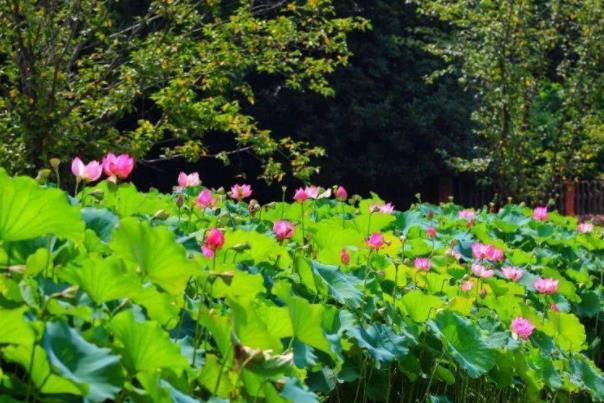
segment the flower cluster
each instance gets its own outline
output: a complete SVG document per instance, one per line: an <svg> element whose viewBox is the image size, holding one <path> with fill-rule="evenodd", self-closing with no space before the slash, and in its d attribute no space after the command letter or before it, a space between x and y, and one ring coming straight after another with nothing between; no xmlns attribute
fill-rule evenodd
<svg viewBox="0 0 604 403"><path fill-rule="evenodd" d="M125 179L130 175L134 167L134 159L130 156L126 154L116 155L112 153L109 153L103 158L101 163L95 160L90 161L86 165L79 157L75 157L72 161L71 166L72 173L78 181L93 182L101 178L103 171L110 181L116 181L116 178Z"/></svg>

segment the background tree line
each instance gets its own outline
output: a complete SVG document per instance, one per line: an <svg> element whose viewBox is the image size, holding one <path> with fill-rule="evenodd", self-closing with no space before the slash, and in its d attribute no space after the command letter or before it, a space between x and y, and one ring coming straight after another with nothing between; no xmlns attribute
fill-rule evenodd
<svg viewBox="0 0 604 403"><path fill-rule="evenodd" d="M89 159L109 149L129 152L137 157L139 183L171 187L178 169L199 169L209 185L219 185L244 174L268 195L279 193L282 184L294 185L310 179L322 184L343 183L356 192L374 191L403 205L418 191L433 197L439 178L457 175L491 185L500 195L535 201L545 200L553 184L563 180L594 177L602 173L604 134L604 23L602 1L487 0L306 0L302 1L262 0L34 1L0 0L0 164L12 171L33 173L55 155L67 160L75 153Z"/></svg>

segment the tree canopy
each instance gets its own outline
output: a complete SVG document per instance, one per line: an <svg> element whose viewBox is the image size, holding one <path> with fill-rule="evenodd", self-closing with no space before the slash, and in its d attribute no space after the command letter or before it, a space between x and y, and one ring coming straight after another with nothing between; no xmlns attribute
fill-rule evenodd
<svg viewBox="0 0 604 403"><path fill-rule="evenodd" d="M305 89L325 95L332 93L326 78L336 67L347 63L349 55L345 34L365 27L367 22L359 18L337 18L331 0L292 2L265 0L222 1L154 0L141 3L133 1L69 0L51 2L5 0L0 3L0 81L0 129L4 140L0 146L0 164L14 171L28 171L44 166L51 156L69 157L75 154L97 155L110 148L128 152L141 159L157 144L164 158L184 157L193 160L204 157L218 158L227 162L231 154L248 151L261 157L264 168L263 175L268 181L279 177L285 168L305 179L315 170L309 158L322 154L320 149L287 137L276 139L244 110L244 105L255 103L255 93L246 79L253 72L267 74L279 79L282 86L296 90ZM228 134L220 150L206 148L205 137Z"/></svg>

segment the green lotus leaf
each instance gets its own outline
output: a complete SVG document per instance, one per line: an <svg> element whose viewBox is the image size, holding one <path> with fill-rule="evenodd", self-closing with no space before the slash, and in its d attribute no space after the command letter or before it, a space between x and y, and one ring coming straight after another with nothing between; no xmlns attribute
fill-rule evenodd
<svg viewBox="0 0 604 403"><path fill-rule="evenodd" d="M582 388L587 389L590 393L595 401L604 401L604 375L602 371L584 357L580 355L574 355L570 357L570 366L571 382Z"/></svg>
<svg viewBox="0 0 604 403"><path fill-rule="evenodd" d="M362 299L362 291L358 288L362 281L351 275L340 271L338 267L325 265L313 260L311 263L312 268L317 276L327 285L330 294L338 301L351 307L356 308L360 306Z"/></svg>
<svg viewBox="0 0 604 403"><path fill-rule="evenodd" d="M275 238L253 231L236 230L228 233L225 237L224 250L238 246L236 245L248 244L250 248L242 252L237 255L240 261L250 257L257 264L263 262L276 263L278 267L285 268L291 264L291 259L287 251ZM235 253L231 251L229 254Z"/></svg>
<svg viewBox="0 0 604 403"><path fill-rule="evenodd" d="M92 300L98 304L131 296L136 295L141 287L137 278L133 273L129 273L126 269L122 259L115 256L111 256L105 259L96 257L75 261L61 273L61 277L67 280L73 284L78 284L89 295Z"/></svg>
<svg viewBox="0 0 604 403"><path fill-rule="evenodd" d="M103 242L107 242L110 240L112 232L118 222L118 218L114 213L107 209L88 208L82 208L81 213L86 228L92 229Z"/></svg>
<svg viewBox="0 0 604 403"><path fill-rule="evenodd" d="M184 393L177 389L168 382L160 377L161 373L154 371L150 372L144 372L138 373L136 377L140 382L146 392L146 396L150 397L153 402L168 403L199 403L200 401Z"/></svg>
<svg viewBox="0 0 604 403"><path fill-rule="evenodd" d="M578 352L586 349L586 336L584 327L575 315L569 313L549 311L547 319L543 328L546 334L550 335L558 346L564 350L571 352Z"/></svg>
<svg viewBox="0 0 604 403"><path fill-rule="evenodd" d="M439 312L435 319L429 321L428 326L441 341L445 347L445 349L467 372L470 377L476 378L488 372L495 364L495 350L490 347L481 336L476 326L468 319L464 318L449 310Z"/></svg>
<svg viewBox="0 0 604 403"><path fill-rule="evenodd" d="M25 321L24 316L25 313L29 308L25 306L14 309L7 309L0 307L0 344L21 344L30 345L34 342L35 335L34 331L30 324Z"/></svg>
<svg viewBox="0 0 604 403"><path fill-rule="evenodd" d="M29 177L19 177L9 178L4 171L0 169L0 230L0 241L15 241L31 239L47 235L53 235L57 237L82 242L84 234L84 226L77 208L69 204L66 194L56 189L47 189L40 187L38 183Z"/></svg>
<svg viewBox="0 0 604 403"><path fill-rule="evenodd" d="M168 292L175 295L181 294L190 278L196 274L197 270L196 265L186 257L184 247L175 242L173 235L167 227L152 227L146 222L142 222L135 218L126 218L121 221L118 228L114 231L110 246L117 255L136 264L144 276L148 278L157 285Z"/></svg>
<svg viewBox="0 0 604 403"><path fill-rule="evenodd" d="M420 323L426 322L430 318L434 317L439 309L444 305L444 302L436 296L424 294L422 291L414 290L407 293L398 301L398 305L404 313L410 316L413 321Z"/></svg>
<svg viewBox="0 0 604 403"><path fill-rule="evenodd" d="M277 353L283 350L282 344L279 339L271 330L260 316L256 308L257 304L250 300L238 301L231 299L229 303L233 311L233 319L235 332L238 338L243 345L256 349L267 350L272 350Z"/></svg>
<svg viewBox="0 0 604 403"><path fill-rule="evenodd" d="M27 371L31 377L34 385L44 394L64 394L80 396L82 395L81 387L72 381L53 373L46 352L41 346L35 345L36 349L31 350L35 346L23 344L18 346L9 346L2 350L2 355L7 361L17 363Z"/></svg>
<svg viewBox="0 0 604 403"><path fill-rule="evenodd" d="M213 285L211 290L212 294L215 298L223 298L227 296L238 298L240 297L249 299L253 298L258 294L266 291L264 285L264 281L262 275L258 274L252 274L239 270L234 270L232 279L226 280L231 284L227 284L223 278L218 278Z"/></svg>
<svg viewBox="0 0 604 403"><path fill-rule="evenodd" d="M411 339L406 339L403 335L395 334L393 330L387 326L380 323L376 323L366 327L358 326L348 327L345 332L357 341L360 348L366 349L368 353L373 359L379 363L401 360L409 351L408 347L411 343Z"/></svg>
<svg viewBox="0 0 604 403"><path fill-rule="evenodd" d="M89 343L80 336L77 331L69 327L62 322L47 322L43 339L43 346L53 367L57 369L64 378L69 379L82 387L84 396L91 401L101 401L114 398L121 388L123 381L122 371L119 363L120 357L112 354L110 349L100 348L93 344Z"/></svg>
<svg viewBox="0 0 604 403"><path fill-rule="evenodd" d="M234 387L234 377L230 372L228 368L224 368L221 362L221 358L211 354L206 355L206 361L203 366L199 377L201 383L212 395L227 398Z"/></svg>
<svg viewBox="0 0 604 403"><path fill-rule="evenodd" d="M323 315L325 309L323 305L317 304L313 304L300 297L293 296L288 299L287 304L294 334L298 340L311 346L328 354L333 355L333 351L322 327Z"/></svg>
<svg viewBox="0 0 604 403"><path fill-rule="evenodd" d="M111 320L109 327L121 345L115 349L122 355L124 364L130 373L134 374L139 372L167 368L177 371L188 367L188 361L180 352L179 346L171 342L167 333L161 328L157 322L152 321L138 322L130 310L118 314Z"/></svg>
<svg viewBox="0 0 604 403"><path fill-rule="evenodd" d="M121 217L128 217L138 215L154 215L158 210L170 211L176 208L174 203L170 202L169 197L158 193L142 193L137 191L136 187L132 184L124 183L117 186L104 180L93 189L102 191L103 195L103 199L102 203L104 207L112 209Z"/></svg>

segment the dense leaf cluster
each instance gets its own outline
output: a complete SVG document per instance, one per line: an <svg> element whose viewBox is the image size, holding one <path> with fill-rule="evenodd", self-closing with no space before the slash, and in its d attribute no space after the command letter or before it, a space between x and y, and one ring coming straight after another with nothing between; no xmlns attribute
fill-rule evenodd
<svg viewBox="0 0 604 403"><path fill-rule="evenodd" d="M18 401L113 400L122 401L231 401L308 402L327 399L343 401L391 400L478 401L562 398L604 400L604 376L594 362L601 362L602 266L604 243L600 227L589 233L577 233L575 219L551 213L549 221L535 221L526 207L509 205L497 213L479 212L472 225L458 215L460 208L452 204L416 206L405 212L371 212L380 199L344 201L312 198L303 203L272 203L260 207L256 202L230 201L219 191L213 193L219 204L202 210L193 203L199 187L170 194L138 192L132 185L103 182L71 198L56 188L42 187L28 177L10 177L0 170L0 393ZM483 279L471 275L472 245L478 242L504 250L503 263L486 262L497 274ZM211 227L221 229L226 240L210 259L199 250ZM519 315L531 321L536 329L527 341L510 332L510 322ZM558 279L559 291L553 295L538 294L533 286L538 276ZM291 239L277 240L272 226L276 220L288 220L297 226ZM518 283L503 278L501 265L519 266L526 272ZM382 232L385 242L372 250L366 242L369 233ZM413 267L417 256L431 259L429 272ZM474 284L469 291L460 287L467 280ZM437 231L433 238L427 234L429 225Z"/></svg>

